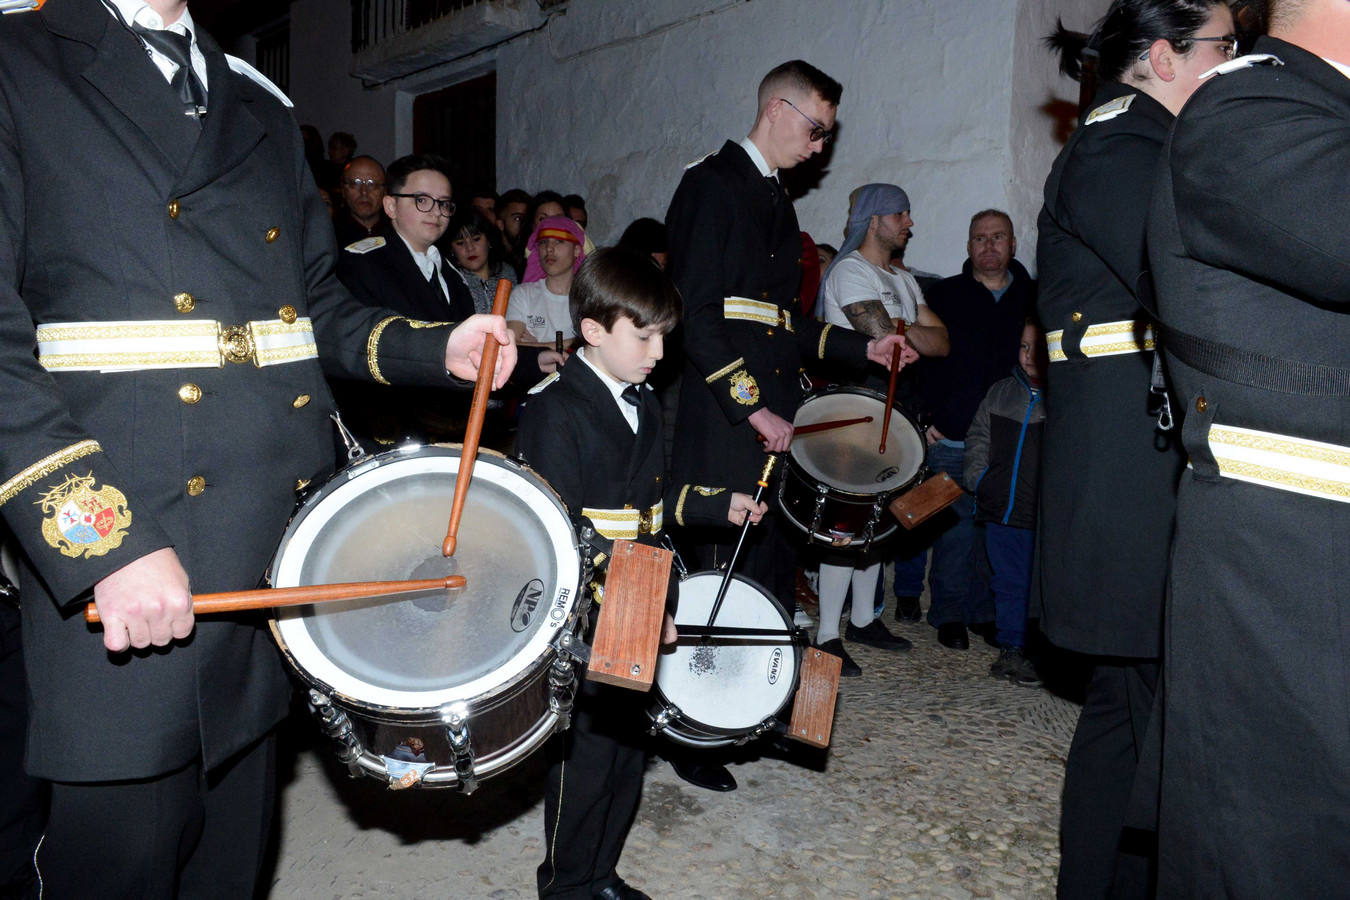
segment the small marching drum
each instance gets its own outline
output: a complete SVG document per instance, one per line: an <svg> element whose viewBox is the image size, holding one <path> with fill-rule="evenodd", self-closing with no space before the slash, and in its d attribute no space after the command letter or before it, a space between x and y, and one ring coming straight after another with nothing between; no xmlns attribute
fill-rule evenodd
<svg viewBox="0 0 1350 900"><path fill-rule="evenodd" d="M480 450L465 504L465 522L454 557L444 558L440 548L460 461L459 446L434 445L404 448L359 460L305 498L288 526L270 572L273 587L344 582L467 576L465 589L407 594L279 609L270 626L286 660L309 689L309 702L351 770L388 781L390 787L454 787L469 793L482 780L515 764L568 724L577 671L567 650L578 643L580 564L575 531L558 496L533 471L492 451Z"/></svg>
<svg viewBox="0 0 1350 900"><path fill-rule="evenodd" d="M754 582L738 575L731 580L716 622L717 627L757 629L779 633L783 636L753 636L681 637L673 653L663 654L658 659L652 703L648 711L652 719L650 731L691 747L709 748L744 743L775 728L777 714L790 702L796 689L801 665L801 647L790 638L794 623L774 597ZM678 609L675 618L677 626L705 626L725 573L698 572L681 581Z"/></svg>
<svg viewBox="0 0 1350 900"><path fill-rule="evenodd" d="M786 466L779 483L778 503L786 519L813 539L834 546L846 541L848 547L866 550L875 541L891 536L898 524L887 512L887 504L896 496L918 484L926 457L925 439L919 429L901 409L892 407L885 455L878 453L884 420L885 396L860 387L833 386L811 393L798 408L793 421L794 428L830 421L870 416L873 420L794 438L789 449Z"/></svg>

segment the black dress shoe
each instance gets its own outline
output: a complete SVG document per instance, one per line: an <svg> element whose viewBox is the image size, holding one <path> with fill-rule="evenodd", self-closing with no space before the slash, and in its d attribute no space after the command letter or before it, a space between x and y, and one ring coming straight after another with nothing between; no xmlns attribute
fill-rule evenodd
<svg viewBox="0 0 1350 900"><path fill-rule="evenodd" d="M997 649L1003 649L997 639L997 627L995 622L991 621L972 623L967 627L969 631L979 636L984 640L986 644Z"/></svg>
<svg viewBox="0 0 1350 900"><path fill-rule="evenodd" d="M703 760L697 760L686 757L676 757L669 760L678 776L687 782L701 788L718 792L728 792L736 789L737 782L727 768L720 763Z"/></svg>
<svg viewBox="0 0 1350 900"><path fill-rule="evenodd" d="M896 600L895 617L897 621L920 621L923 615L919 596L898 596Z"/></svg>
<svg viewBox="0 0 1350 900"><path fill-rule="evenodd" d="M822 652L839 657L841 661L840 677L860 677L863 671L851 658L844 649L842 639L835 638L815 646Z"/></svg>
<svg viewBox="0 0 1350 900"><path fill-rule="evenodd" d="M625 882L621 881L616 884L593 891L592 896L596 898L604 898L604 900L651 900L650 896L644 892L632 887Z"/></svg>
<svg viewBox="0 0 1350 900"><path fill-rule="evenodd" d="M887 630L880 620L876 619L859 629L850 622L846 627L844 637L851 642L864 644L880 649L898 651L906 651L912 648L912 643L905 638L893 634Z"/></svg>
<svg viewBox="0 0 1350 900"><path fill-rule="evenodd" d="M959 622L943 623L938 626L938 641L942 646L955 650L967 650L969 646L969 639L967 629L964 623Z"/></svg>

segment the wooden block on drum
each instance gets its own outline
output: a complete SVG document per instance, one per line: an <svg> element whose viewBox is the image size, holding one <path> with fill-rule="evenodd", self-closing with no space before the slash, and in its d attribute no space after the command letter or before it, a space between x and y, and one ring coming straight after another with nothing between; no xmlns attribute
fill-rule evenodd
<svg viewBox="0 0 1350 900"><path fill-rule="evenodd" d="M668 550L617 539L613 545L591 653L587 677L594 681L644 692L650 690L654 678L672 557Z"/></svg>
<svg viewBox="0 0 1350 900"><path fill-rule="evenodd" d="M889 504L888 509L904 528L911 529L917 526L956 501L963 493L963 488L946 473L942 472L932 476L916 487L900 495Z"/></svg>
<svg viewBox="0 0 1350 900"><path fill-rule="evenodd" d="M842 661L839 657L825 653L814 647L809 647L804 651L801 675L795 698L788 737L819 748L829 747Z"/></svg>

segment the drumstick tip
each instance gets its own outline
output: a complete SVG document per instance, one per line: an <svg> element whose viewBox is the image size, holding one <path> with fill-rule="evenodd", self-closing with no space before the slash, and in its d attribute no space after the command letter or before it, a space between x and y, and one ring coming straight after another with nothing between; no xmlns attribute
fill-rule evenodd
<svg viewBox="0 0 1350 900"><path fill-rule="evenodd" d="M442 552L444 557L450 557L454 555L456 549L457 539L455 535L447 535L442 546Z"/></svg>

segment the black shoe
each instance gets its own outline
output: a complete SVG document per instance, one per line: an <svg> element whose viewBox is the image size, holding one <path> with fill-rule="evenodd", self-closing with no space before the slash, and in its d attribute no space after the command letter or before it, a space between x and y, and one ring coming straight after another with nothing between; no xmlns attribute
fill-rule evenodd
<svg viewBox="0 0 1350 900"><path fill-rule="evenodd" d="M823 652L840 658L842 662L840 673L841 677L857 677L862 674L862 670L849 656L844 649L842 640L838 637L815 646Z"/></svg>
<svg viewBox="0 0 1350 900"><path fill-rule="evenodd" d="M604 898L604 900L651 900L650 896L644 892L634 888L621 880L615 885L604 887L593 892L592 896L596 898Z"/></svg>
<svg viewBox="0 0 1350 900"><path fill-rule="evenodd" d="M736 789L737 783L733 776L725 766L719 763L705 760L696 760L685 756L669 759L677 775L685 781L698 787L717 792L728 792Z"/></svg>
<svg viewBox="0 0 1350 900"><path fill-rule="evenodd" d="M998 658L990 667L990 675L996 678L1005 679L1019 686L1032 687L1040 686L1042 681L1031 661L1027 658L1021 648L1003 648Z"/></svg>
<svg viewBox="0 0 1350 900"><path fill-rule="evenodd" d="M967 629L963 622L950 622L938 626L938 641L942 646L955 650L967 650L969 646L969 639Z"/></svg>
<svg viewBox="0 0 1350 900"><path fill-rule="evenodd" d="M897 621L920 621L923 614L919 596L897 596L896 601L895 617Z"/></svg>
<svg viewBox="0 0 1350 900"><path fill-rule="evenodd" d="M968 626L969 631L981 637L986 644L996 649L1002 649L1002 645L997 641L997 627L995 622L989 621L983 622L973 623Z"/></svg>
<svg viewBox="0 0 1350 900"><path fill-rule="evenodd" d="M887 650L904 651L911 649L913 645L909 640L895 635L888 631L880 620L875 619L867 625L861 628L854 626L851 622L846 626L845 637L849 641Z"/></svg>

